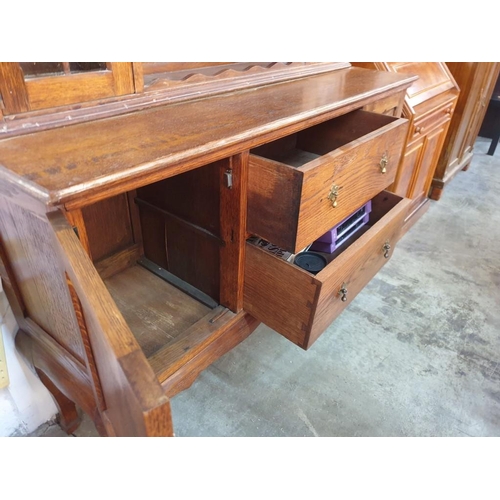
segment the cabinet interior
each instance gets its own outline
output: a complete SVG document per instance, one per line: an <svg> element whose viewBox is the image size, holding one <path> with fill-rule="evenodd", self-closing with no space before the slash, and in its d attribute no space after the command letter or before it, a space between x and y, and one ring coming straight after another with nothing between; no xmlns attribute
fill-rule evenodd
<svg viewBox="0 0 500 500"><path fill-rule="evenodd" d="M313 160L331 152L379 129L397 120L396 117L360 110L356 110L277 140L251 150L252 154L282 163L292 167L299 168Z"/></svg>
<svg viewBox="0 0 500 500"><path fill-rule="evenodd" d="M369 220L366 224L347 239L334 252L330 253L315 251L317 253L323 256L327 262L327 267L362 236L371 229L388 213L399 203L403 200L403 198L388 191L383 191L375 196L371 201L371 211L369 215ZM316 276L321 279L322 270ZM300 268L303 272L311 274L306 270Z"/></svg>
<svg viewBox="0 0 500 500"><path fill-rule="evenodd" d="M332 262L364 234L379 222L381 218L393 209L397 204L401 202L403 198L396 195L388 191L383 191L374 197L371 201L372 210L369 216L369 221L349 238L337 249L332 254L318 252L326 258L328 265Z"/></svg>
<svg viewBox="0 0 500 500"><path fill-rule="evenodd" d="M146 356L150 358L195 329L200 330L211 325L216 315L228 310L221 306L221 281L232 274L237 275L230 262L221 265L221 249L226 247L222 232L225 216L221 211L221 190L228 188L221 182L230 160L222 160L196 169L93 204L82 210L91 255L97 270Z"/></svg>

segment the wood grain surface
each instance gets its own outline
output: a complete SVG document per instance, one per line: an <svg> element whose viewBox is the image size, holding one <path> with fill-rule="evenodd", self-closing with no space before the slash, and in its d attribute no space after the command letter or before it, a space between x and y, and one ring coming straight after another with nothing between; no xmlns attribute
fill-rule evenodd
<svg viewBox="0 0 500 500"><path fill-rule="evenodd" d="M214 332L214 334L204 346L195 356L183 361L179 369L162 382L162 387L165 393L168 397L172 397L181 391L187 389L204 369L236 346L250 335L259 325L259 321L249 314L245 314L242 310L236 317L230 328L223 328Z"/></svg>
<svg viewBox="0 0 500 500"><path fill-rule="evenodd" d="M474 145L476 140L487 109L487 104L490 98L500 70L500 62L451 62L446 64L461 90L445 141L434 174L431 198L437 200L441 196L444 186L461 170L468 166L472 158Z"/></svg>
<svg viewBox="0 0 500 500"><path fill-rule="evenodd" d="M393 73L412 72L420 77L407 90L402 115L410 120L410 127L404 147L404 151L395 181L390 190L400 195L412 199L414 203L410 209L405 224L406 230L410 227L407 222L412 218L418 219L428 207L428 199L431 182L440 156L449 125L454 113L460 90L452 74L446 64L442 62L375 62L371 63L352 63L367 68L372 68Z"/></svg>
<svg viewBox="0 0 500 500"><path fill-rule="evenodd" d="M23 179L32 182L29 193L52 204L82 205L165 178L289 134L369 103L408 86L414 77L349 68L317 76L206 99L158 107L125 115L7 139L0 141L0 165L17 175L19 187L24 190Z"/></svg>
<svg viewBox="0 0 500 500"><path fill-rule="evenodd" d="M363 111L356 111L349 114L311 128L297 135L297 147L321 156L297 168L251 155L250 161L249 192L249 211L248 230L289 251L296 252L305 247L352 213L378 193L389 186L395 178L409 123L405 120ZM328 198L332 185L340 187L336 208ZM380 163L385 154L387 159L386 172L382 174Z"/></svg>
<svg viewBox="0 0 500 500"><path fill-rule="evenodd" d="M383 244L389 240L391 247L390 258L410 202L390 193L384 192L373 199L370 228L358 234L334 255L339 254L324 269L315 276L251 244L247 244L245 284L245 310L301 347L307 349L343 310L376 273L388 260L384 255ZM348 301L342 302L338 292L345 281L348 289Z"/></svg>
<svg viewBox="0 0 500 500"><path fill-rule="evenodd" d="M220 247L220 262L219 266L220 284L219 302L234 312L239 312L243 306L243 292L247 211L247 204L248 168L249 156L246 152L240 155L236 155L230 158L228 164L221 164L219 170L220 202L221 225L220 234L225 244ZM228 180L227 173L231 175L231 188L227 184Z"/></svg>
<svg viewBox="0 0 500 500"><path fill-rule="evenodd" d="M24 304L27 315L81 362L84 360L84 350L75 316L71 312L73 307L64 275L60 267L53 241L52 231L46 219L36 216L30 212L12 203L5 198L0 198L0 228L4 250Z"/></svg>
<svg viewBox="0 0 500 500"><path fill-rule="evenodd" d="M146 356L150 356L155 352L192 325L210 311L210 308L184 293L139 265L134 265L104 281L117 306Z"/></svg>
<svg viewBox="0 0 500 500"><path fill-rule="evenodd" d="M169 400L164 394L145 356L97 272L79 242L71 227L60 212L49 213L49 219L54 231L62 265L72 282L81 304L101 384L106 407L105 416L117 436L165 436L173 434Z"/></svg>

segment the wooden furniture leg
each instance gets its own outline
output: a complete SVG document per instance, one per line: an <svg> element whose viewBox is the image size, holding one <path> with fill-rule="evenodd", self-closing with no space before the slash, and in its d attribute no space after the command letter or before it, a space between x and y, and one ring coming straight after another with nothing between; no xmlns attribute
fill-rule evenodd
<svg viewBox="0 0 500 500"><path fill-rule="evenodd" d="M77 429L81 422L81 418L77 410L75 403L63 394L43 371L37 368L35 368L37 374L42 382L52 395L54 399L59 412L59 423L62 429L69 434L71 434Z"/></svg>
<svg viewBox="0 0 500 500"><path fill-rule="evenodd" d="M438 201L441 197L443 193L443 188L440 188L435 186L431 186L431 190L429 196L432 200Z"/></svg>

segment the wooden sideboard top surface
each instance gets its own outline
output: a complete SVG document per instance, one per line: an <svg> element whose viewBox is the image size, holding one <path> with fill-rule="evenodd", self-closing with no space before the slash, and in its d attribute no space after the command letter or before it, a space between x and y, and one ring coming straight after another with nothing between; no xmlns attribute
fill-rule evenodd
<svg viewBox="0 0 500 500"><path fill-rule="evenodd" d="M127 114L38 132L0 140L0 190L7 196L27 195L48 207L64 205L69 209L84 206L109 196L175 175L286 135L368 104L384 96L407 88L417 76L373 71L351 67L319 75L203 99L164 105Z"/></svg>

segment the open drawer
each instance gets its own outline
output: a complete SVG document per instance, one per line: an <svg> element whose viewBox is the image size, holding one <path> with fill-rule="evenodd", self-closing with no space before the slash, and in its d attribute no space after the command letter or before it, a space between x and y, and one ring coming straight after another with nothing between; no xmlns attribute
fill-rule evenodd
<svg viewBox="0 0 500 500"><path fill-rule="evenodd" d="M352 112L251 150L249 169L248 216L247 228L250 233L260 236L289 251L296 252L312 242L388 186L394 181L408 127L408 120L360 110Z"/></svg>
<svg viewBox="0 0 500 500"><path fill-rule="evenodd" d="M370 223L331 255L323 254L330 262L316 276L254 245L247 243L244 294L244 307L246 311L304 349L308 349L319 336L343 310L388 260L391 256L411 200L384 191L372 199L372 210Z"/></svg>

